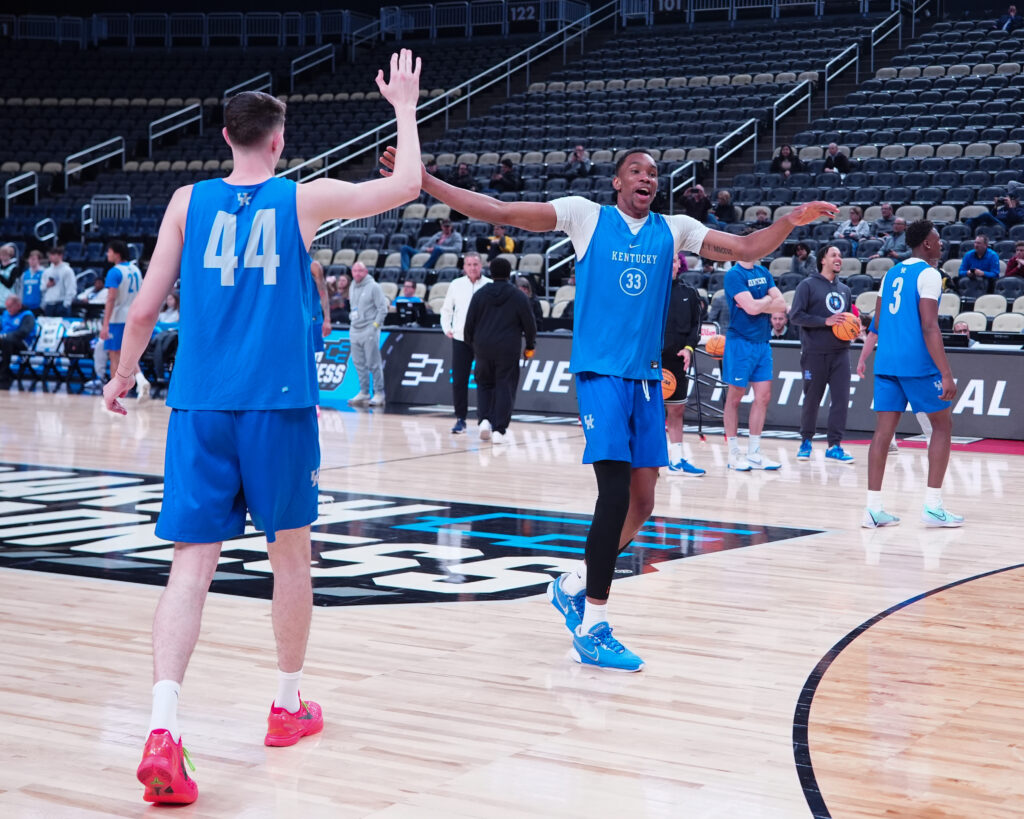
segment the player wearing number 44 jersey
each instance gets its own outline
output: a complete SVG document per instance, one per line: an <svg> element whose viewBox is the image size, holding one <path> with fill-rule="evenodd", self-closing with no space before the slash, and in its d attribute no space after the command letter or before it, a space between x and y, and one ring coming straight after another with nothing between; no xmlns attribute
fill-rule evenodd
<svg viewBox="0 0 1024 819"><path fill-rule="evenodd" d="M224 136L232 151L234 165L230 176L180 188L171 199L143 286L127 318L120 364L103 393L107 409L124 414L122 403L164 300L180 276L181 310L178 355L167 402L172 409L167 438L164 500L155 533L176 543L170 575L158 605L153 627L154 685L150 733L137 774L149 803L190 803L198 792L186 769L177 718L177 694L199 632L203 603L218 563L222 541L244 533L247 512L254 526L265 532L274 580L272 618L277 647L278 689L270 710L265 745L286 746L322 729L321 707L298 696L312 610L310 525L317 517L319 452L316 414L317 390L311 327L312 305L309 247L319 226L328 219L361 218L397 207L418 195L420 174L415 109L419 94L419 62L405 49L391 58L389 82L379 71L376 82L382 94L394 106L403 158L391 178L356 185L328 178L300 184L273 176L284 147L285 105L272 96L245 91L226 102Z"/></svg>
<svg viewBox="0 0 1024 819"><path fill-rule="evenodd" d="M876 429L869 450L867 503L862 524L866 529L899 524L899 518L885 511L881 499L881 488L889 446L899 421L908 404L915 413L925 412L932 426L928 450L928 473L926 497L921 519L926 525L936 527L959 527L964 518L943 508L941 488L950 455L952 424L951 402L957 391L944 348L938 321L938 303L942 288L941 276L935 266L941 254L940 239L931 221L921 220L906 228L907 243L912 249L912 256L889 269L882 282L878 307L858 364L858 374L863 377L867 360L877 344L878 351L874 362L874 406L877 416Z"/></svg>
<svg viewBox="0 0 1024 819"><path fill-rule="evenodd" d="M662 345L671 286L673 257L680 248L713 259L758 259L777 248L794 227L837 213L836 207L823 201L802 205L767 229L741 237L708 229L690 217L653 214L650 208L658 189L658 166L644 149L630 149L620 153L612 182L618 204L603 207L582 197L567 197L548 203L506 202L449 185L422 171L422 189L470 218L535 231L563 230L571 237L576 257L575 327L570 369L575 373L579 408L586 439L584 462L593 464L599 495L586 543L584 562L551 584L549 597L574 635L571 656L580 663L625 671L639 671L644 662L612 636L606 608L618 553L627 546L653 511L655 486L659 468L668 464L661 382ZM389 148L381 160L386 168L394 167L402 154Z"/></svg>

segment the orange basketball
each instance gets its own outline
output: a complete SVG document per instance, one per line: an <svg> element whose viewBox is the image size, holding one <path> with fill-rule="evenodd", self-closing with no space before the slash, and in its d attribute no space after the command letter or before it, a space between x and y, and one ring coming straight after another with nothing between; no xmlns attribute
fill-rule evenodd
<svg viewBox="0 0 1024 819"><path fill-rule="evenodd" d="M674 375L670 370L663 368L662 371L662 387L663 399L668 399L675 391L677 387L677 381Z"/></svg>
<svg viewBox="0 0 1024 819"><path fill-rule="evenodd" d="M852 313L847 312L842 314L843 320L836 324L832 325L832 331L837 338L843 341L851 341L859 336L862 328L860 319Z"/></svg>
<svg viewBox="0 0 1024 819"><path fill-rule="evenodd" d="M708 354L717 359L721 359L724 353L726 339L724 335L716 335L707 339L705 346L705 350Z"/></svg>

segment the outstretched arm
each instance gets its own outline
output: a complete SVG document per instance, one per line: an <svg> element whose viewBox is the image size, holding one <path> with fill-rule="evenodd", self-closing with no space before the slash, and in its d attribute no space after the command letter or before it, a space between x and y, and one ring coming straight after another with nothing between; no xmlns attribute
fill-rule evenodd
<svg viewBox="0 0 1024 819"><path fill-rule="evenodd" d="M553 206L549 203L515 202L503 202L486 195L456 187L428 174L420 163L421 175L420 183L423 190L455 210L477 220L497 224L509 224L530 231L539 232L555 230L556 225L556 214ZM381 157L382 175L387 176L397 172L397 163L403 155L404 147L401 152L389 145Z"/></svg>
<svg viewBox="0 0 1024 819"><path fill-rule="evenodd" d="M789 235L793 228L811 223L823 216L833 218L838 212L838 208L832 204L821 200L801 205L769 227L744 236L739 236L711 229L707 234L702 245L700 255L714 260L725 261L737 260L755 262L777 249Z"/></svg>
<svg viewBox="0 0 1024 819"><path fill-rule="evenodd" d="M391 177L355 184L327 178L319 179L300 185L297 197L298 215L304 241L308 249L319 226L330 219L350 219L374 215L397 207L415 198L420 188L419 140L416 121L416 106L419 96L420 59L416 58L414 63L411 51L403 48L400 53L391 55L390 82L384 83L383 71L379 71L376 80L381 93L395 109L398 141L403 151Z"/></svg>

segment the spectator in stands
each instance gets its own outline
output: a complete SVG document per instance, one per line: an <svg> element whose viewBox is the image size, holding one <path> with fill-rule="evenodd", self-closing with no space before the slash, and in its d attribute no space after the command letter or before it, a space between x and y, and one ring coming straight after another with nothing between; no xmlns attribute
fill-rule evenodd
<svg viewBox="0 0 1024 819"><path fill-rule="evenodd" d="M730 308L729 301L726 297L724 289L720 289L712 295L708 316L708 320L718 324L720 334L725 334L730 322Z"/></svg>
<svg viewBox="0 0 1024 819"><path fill-rule="evenodd" d="M359 394L348 400L349 404L367 403L372 406L383 406L385 402L385 391L380 346L380 330L388 311L388 302L377 282L369 274L366 265L357 261L352 267L350 329L351 361L356 370L359 383Z"/></svg>
<svg viewBox="0 0 1024 819"><path fill-rule="evenodd" d="M489 184L489 190L499 193L514 192L520 190L521 184L518 171L515 168L513 163L509 157L501 160L499 168L491 177Z"/></svg>
<svg viewBox="0 0 1024 819"><path fill-rule="evenodd" d="M11 357L27 348L34 334L35 328L35 315L25 307L18 296L11 294L5 301L5 310L0 316L0 389L9 389L14 377L9 368Z"/></svg>
<svg viewBox="0 0 1024 819"><path fill-rule="evenodd" d="M107 290L105 284L105 280L103 276L97 276L89 287L76 297L76 303L87 305L97 305L102 306L106 304L107 296Z"/></svg>
<svg viewBox="0 0 1024 819"><path fill-rule="evenodd" d="M403 283L401 290L392 303L402 324L415 324L427 311L422 298L416 294L416 283L410 279L406 279Z"/></svg>
<svg viewBox="0 0 1024 819"><path fill-rule="evenodd" d="M592 165L589 155L582 144L577 144L570 154L565 167L565 176L569 178L587 176L590 172Z"/></svg>
<svg viewBox="0 0 1024 819"><path fill-rule="evenodd" d="M911 252L906 243L906 220L897 216L894 220L892 233L884 239L882 245L877 253L873 254L870 258L889 258L895 261L902 261L910 257Z"/></svg>
<svg viewBox="0 0 1024 819"><path fill-rule="evenodd" d="M431 159L425 163L425 168L426 172L432 176L439 177L441 176L438 165L436 159Z"/></svg>
<svg viewBox="0 0 1024 819"><path fill-rule="evenodd" d="M18 267L18 247L9 243L0 246L0 300L6 301L7 296L18 294L17 282L19 278Z"/></svg>
<svg viewBox="0 0 1024 819"><path fill-rule="evenodd" d="M423 251L430 254L423 267L432 269L443 252L461 253L463 246L463 240L461 234L453 229L450 219L445 219L440 222L441 230L433 235L428 245L424 246ZM415 247L404 245L400 247L402 271L406 271L410 268L412 256L418 251Z"/></svg>
<svg viewBox="0 0 1024 819"><path fill-rule="evenodd" d="M63 261L64 251L63 246L55 246L48 251L48 256L50 263L43 275L43 290L41 302L44 315L54 317L62 317L70 315L71 305L77 293L76 277L72 268Z"/></svg>
<svg viewBox="0 0 1024 819"><path fill-rule="evenodd" d="M862 220L863 212L859 206L851 206L849 213L850 218L840 223L835 230L833 237L839 239L845 239L851 242L852 253L856 254L857 245L860 240L870 238L871 232L870 225Z"/></svg>
<svg viewBox="0 0 1024 819"><path fill-rule="evenodd" d="M953 328L953 333L957 335L962 335L967 337L968 341L968 347L973 347L978 346L980 342L970 337L970 328L966 321L959 321L954 323Z"/></svg>
<svg viewBox="0 0 1024 819"><path fill-rule="evenodd" d="M707 219L708 223L718 227L722 227L737 221L736 209L731 200L731 193L727 190L720 190L717 194L717 201L715 206L709 214Z"/></svg>
<svg viewBox="0 0 1024 819"><path fill-rule="evenodd" d="M796 328L790 324L787 312L781 312L772 313L770 318L772 330L770 340L799 340L799 334Z"/></svg>
<svg viewBox="0 0 1024 819"><path fill-rule="evenodd" d="M1005 273L1006 276L1013 276L1024 277L1024 242L1017 242L1015 245L1015 252L1013 257L1008 261Z"/></svg>
<svg viewBox="0 0 1024 819"><path fill-rule="evenodd" d="M1007 32L1011 32L1019 28L1024 24L1024 20L1019 16L1015 5L1010 5L1005 13L998 18L994 24L994 28Z"/></svg>
<svg viewBox="0 0 1024 819"><path fill-rule="evenodd" d="M684 192L681 205L684 214L702 223L708 222L710 212L712 204L702 185L698 184L688 188Z"/></svg>
<svg viewBox="0 0 1024 819"><path fill-rule="evenodd" d="M988 247L988 238L984 234L980 234L974 238L974 250L964 255L959 270L959 276L967 276L972 279L980 280L986 280L990 290L992 282L1000 276L1000 265L998 255Z"/></svg>
<svg viewBox="0 0 1024 819"><path fill-rule="evenodd" d="M841 177L849 173L850 167L849 160L847 156L838 150L838 146L834 141L828 145L825 155L825 163L823 171L827 173L838 173Z"/></svg>
<svg viewBox="0 0 1024 819"><path fill-rule="evenodd" d="M805 167L803 163L794 152L792 148L789 144L783 144L780 148L778 153L772 161L770 168L770 173L777 173L788 179L792 173L796 173L804 171Z"/></svg>
<svg viewBox="0 0 1024 819"><path fill-rule="evenodd" d="M768 210L760 207L755 213L755 220L748 225L754 230L757 230L770 227L772 223Z"/></svg>
<svg viewBox="0 0 1024 819"><path fill-rule="evenodd" d="M473 191L477 191L479 188L475 178L471 172L467 163L459 163L456 172L449 181L453 186L464 189ZM439 178L443 178L441 174L434 174Z"/></svg>
<svg viewBox="0 0 1024 819"><path fill-rule="evenodd" d="M1001 225L1008 230L1012 227L1024 221L1024 210L1016 193L1003 197L996 197L989 210L967 219L965 223L973 233L978 226L986 224L996 224Z"/></svg>
<svg viewBox="0 0 1024 819"><path fill-rule="evenodd" d="M31 250L28 255L27 262L28 266L23 272L20 279L20 293L24 306L37 315L41 314L42 280L43 271L42 264L42 253L38 250Z"/></svg>
<svg viewBox="0 0 1024 819"><path fill-rule="evenodd" d="M180 320L180 306L179 295L177 291L173 291L167 295L163 308L159 313L157 321L162 324L177 324Z"/></svg>
<svg viewBox="0 0 1024 819"><path fill-rule="evenodd" d="M543 312L539 297L534 293L532 285L528 277L521 275L517 277L516 284L518 288L522 291L529 301L534 317L535 321L539 325L543 318Z"/></svg>
<svg viewBox="0 0 1024 819"><path fill-rule="evenodd" d="M892 232L895 221L894 212L891 203L886 202L880 204L881 216L873 222L871 226L873 235L878 238L884 238Z"/></svg>
<svg viewBox="0 0 1024 819"><path fill-rule="evenodd" d="M423 303L421 298L416 295L416 283L410 279L406 279L403 283L401 292L394 300L393 304L404 303Z"/></svg>
<svg viewBox="0 0 1024 819"><path fill-rule="evenodd" d="M349 294L351 279L347 273L340 273L337 277L329 276L325 280L328 289L331 323L349 323Z"/></svg>
<svg viewBox="0 0 1024 819"><path fill-rule="evenodd" d="M817 263L815 254L811 251L809 246L803 242L798 242L795 248L794 254L791 260L791 273L807 276L817 272Z"/></svg>
<svg viewBox="0 0 1024 819"><path fill-rule="evenodd" d="M503 225L494 225L494 233L486 239L484 243L487 247L483 248L487 255L487 261L490 262L502 253L510 253L514 252L515 242L506 232L507 228Z"/></svg>

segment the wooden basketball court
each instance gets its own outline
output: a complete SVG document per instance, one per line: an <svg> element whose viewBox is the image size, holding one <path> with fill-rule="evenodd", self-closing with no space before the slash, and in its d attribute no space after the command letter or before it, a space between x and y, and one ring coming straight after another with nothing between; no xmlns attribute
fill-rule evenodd
<svg viewBox="0 0 1024 819"><path fill-rule="evenodd" d="M199 801L174 813L207 817L1011 817L1024 815L1020 455L954 452L944 492L947 505L968 517L963 530L927 530L918 520L925 474L925 450L908 447L890 458L886 508L903 517L903 525L870 532L859 527L866 481L866 446L850 445L856 465L825 464L821 443L809 464L795 461L796 441L765 440L767 455L784 463L779 473L728 474L723 441L687 436L688 458L709 471L703 480L661 475L654 518L635 557L623 558L610 605L616 635L648 662L643 673L628 675L583 668L567 659L568 634L537 583L578 557L570 545L544 552L558 530L569 544L592 509L596 488L589 468L581 466L582 429L572 424L515 423L508 446L481 443L472 430L462 437L442 415L323 412L321 484L337 520L317 564L324 583L347 583L356 573L343 548L367 549L354 585L327 585L315 611L302 694L324 706L326 730L292 748L264 748L265 715L277 685L268 603L258 562L225 551L223 587L207 604L202 636L182 689L182 734L198 769ZM7 817L139 816L150 809L134 779L150 711L150 619L161 588L152 579L166 565L166 545L150 544L131 515L147 519L159 505L148 499L74 500L97 474L159 484L168 411L160 402L135 408L126 419L106 414L97 397L0 393L0 815ZM385 506L404 516L390 531L411 539L389 552L372 512ZM486 522L507 515L519 529L488 536ZM87 506L96 515L89 537L74 533Z"/></svg>

